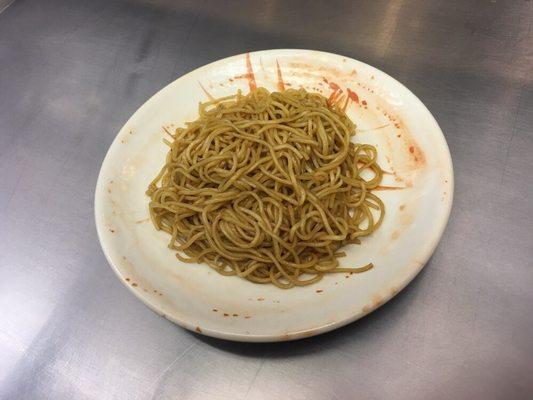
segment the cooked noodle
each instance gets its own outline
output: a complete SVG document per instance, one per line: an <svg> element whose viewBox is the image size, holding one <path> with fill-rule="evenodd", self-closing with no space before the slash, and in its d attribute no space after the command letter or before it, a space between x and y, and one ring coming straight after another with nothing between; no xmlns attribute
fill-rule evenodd
<svg viewBox="0 0 533 400"><path fill-rule="evenodd" d="M362 272L372 268L372 264L357 268L340 268L337 258L346 254L338 250L346 244L360 243L359 238L371 234L381 223L384 213L383 202L369 191L381 182L382 172L376 161L378 152L372 145L351 143L350 139L355 133L355 126L341 109L328 104L324 96L301 89L270 93L262 87L245 96L240 93L201 104L199 108L200 118L175 131L171 141L164 140L170 148L164 167L148 187L150 215L156 228L171 234L169 247L176 251L177 259L187 262L204 262L223 275L236 275L256 283L272 283L281 288L306 285L319 281L326 272Z"/></svg>

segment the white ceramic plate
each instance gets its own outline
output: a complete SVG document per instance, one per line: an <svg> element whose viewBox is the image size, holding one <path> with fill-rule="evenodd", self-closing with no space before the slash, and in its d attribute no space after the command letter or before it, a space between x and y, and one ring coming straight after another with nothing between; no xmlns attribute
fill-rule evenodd
<svg viewBox="0 0 533 400"><path fill-rule="evenodd" d="M211 336L240 341L282 341L311 336L337 328L364 316L390 299L411 281L429 259L442 234L449 216L453 194L453 174L450 153L438 124L420 100L404 86L386 74L366 64L343 56L308 50L269 50L226 58L198 69L176 80L148 100L126 123L113 142L102 165L95 193L95 211L98 236L107 259L121 280L141 300L160 315L188 329ZM155 230L149 219L146 188L163 164L168 149L162 142L164 131L196 119L198 103L209 98L234 94L239 88L245 92L255 85L274 90L283 87L303 87L347 103L347 114L358 126L356 141L377 145L382 168L387 171L379 195L386 205L386 216L380 229L357 246L349 246L341 264L345 266L359 266L372 262L376 268L361 274L330 274L317 284L284 290L271 285L257 285L236 277L223 277L205 265L180 263L167 247L168 235Z"/></svg>

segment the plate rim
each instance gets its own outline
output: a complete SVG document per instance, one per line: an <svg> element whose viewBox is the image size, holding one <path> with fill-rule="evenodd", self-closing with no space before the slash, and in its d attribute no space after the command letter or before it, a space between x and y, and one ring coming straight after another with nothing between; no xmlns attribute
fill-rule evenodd
<svg viewBox="0 0 533 400"><path fill-rule="evenodd" d="M454 170L450 150L444 134L437 121L431 112L415 93L402 83L385 72L364 62L345 55L316 50L304 49L281 48L247 52L222 58L201 66L182 75L167 84L146 100L127 120L118 131L109 147L101 164L94 192L94 213L97 236L104 255L109 265L124 286L149 308L164 318L190 331L215 338L241 342L275 342L301 339L321 334L347 325L371 313L392 299L399 293L419 274L434 253L446 229L451 213L454 195ZM112 150L119 141L119 136L136 116L146 110L159 94L192 74L196 74L216 64L244 57L273 52L293 53L318 53L328 57L342 57L363 65L370 70L383 75L412 95L413 99L421 109L425 110L434 129L442 143L446 162L446 170L449 175L449 195L446 199L446 209L439 219L433 223L432 241L417 267L410 269L409 273L404 275L400 283L395 286L397 292L386 291L387 295L383 296L383 301L364 310L358 309L345 318L322 324L314 328L294 331L281 335L268 334L264 335L235 333L230 331L204 328L199 332L196 325L186 319L163 312L159 306L151 301L149 297L127 284L121 271L109 254L109 241L103 237L104 223L99 216L103 214L105 166L110 162Z"/></svg>

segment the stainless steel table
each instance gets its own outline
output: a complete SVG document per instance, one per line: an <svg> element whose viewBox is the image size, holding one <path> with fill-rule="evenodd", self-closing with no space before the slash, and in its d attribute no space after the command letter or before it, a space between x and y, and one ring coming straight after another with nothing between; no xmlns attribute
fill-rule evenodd
<svg viewBox="0 0 533 400"><path fill-rule="evenodd" d="M331 1L317 2L269 0L240 2L149 0L124 1L17 0L0 14L0 399L459 399L532 399L533 387L533 1ZM428 265L407 289L372 315L337 331L298 342L260 345L225 342L189 333L151 312L125 289L108 266L97 241L93 218L93 193L99 168L107 149L121 125L153 93L187 71L228 55L268 48L311 48L344 54L380 68L409 86L433 112L444 132L452 152L456 177L455 203L446 234Z"/></svg>

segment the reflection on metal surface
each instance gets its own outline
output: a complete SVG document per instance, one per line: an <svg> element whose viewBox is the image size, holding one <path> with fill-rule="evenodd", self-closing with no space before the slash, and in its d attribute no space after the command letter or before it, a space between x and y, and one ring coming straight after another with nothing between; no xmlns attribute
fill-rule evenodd
<svg viewBox="0 0 533 400"><path fill-rule="evenodd" d="M379 23L380 28L377 32L377 37L376 48L378 56L383 57L387 52L391 43L394 34L398 32L397 26L399 18L399 14L402 9L404 1L402 0L397 0L399 1L388 2L385 7L385 11L383 17Z"/></svg>
<svg viewBox="0 0 533 400"><path fill-rule="evenodd" d="M7 9L14 1L15 0L0 0L0 13L1 13Z"/></svg>

